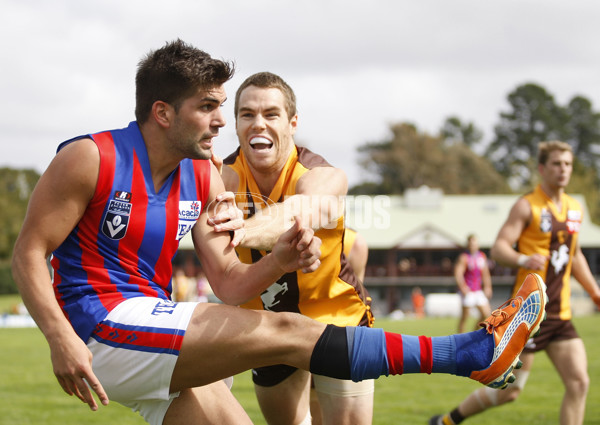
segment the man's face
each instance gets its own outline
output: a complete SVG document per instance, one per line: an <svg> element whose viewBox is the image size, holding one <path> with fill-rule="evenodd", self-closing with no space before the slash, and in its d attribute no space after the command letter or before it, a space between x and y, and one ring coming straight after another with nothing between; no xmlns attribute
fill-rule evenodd
<svg viewBox="0 0 600 425"><path fill-rule="evenodd" d="M478 251L479 249L479 243L477 238L475 237L473 237L468 240L468 250L472 253L474 253Z"/></svg>
<svg viewBox="0 0 600 425"><path fill-rule="evenodd" d="M254 86L249 86L241 92L238 102L239 107L236 119L236 130L241 149L249 162L251 168L262 173L279 173L285 164L293 148L293 138L297 125L297 116L289 118L285 108L285 101L283 93L278 88L261 88Z"/></svg>
<svg viewBox="0 0 600 425"><path fill-rule="evenodd" d="M176 114L169 132L169 140L172 147L180 156L193 159L210 159L212 155L213 138L218 136L219 130L226 123L220 107L226 99L225 88L221 86L208 90L200 90L193 96L185 100Z"/></svg>
<svg viewBox="0 0 600 425"><path fill-rule="evenodd" d="M551 152L545 164L539 166L539 171L544 183L552 188L558 189L559 188L565 188L568 184L572 173L573 157L571 152L555 150Z"/></svg>

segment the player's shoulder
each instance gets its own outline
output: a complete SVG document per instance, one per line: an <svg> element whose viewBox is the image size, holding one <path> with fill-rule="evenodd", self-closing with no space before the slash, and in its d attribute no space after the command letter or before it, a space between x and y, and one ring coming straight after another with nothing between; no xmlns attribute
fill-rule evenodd
<svg viewBox="0 0 600 425"><path fill-rule="evenodd" d="M563 196L568 200L569 206L571 208L576 207L580 209L581 209L581 205L579 201L577 199L570 195L566 193L565 192Z"/></svg>
<svg viewBox="0 0 600 425"><path fill-rule="evenodd" d="M240 179L238 173L229 165L223 165L222 172L221 176L226 189L230 191L236 191L238 187Z"/></svg>
<svg viewBox="0 0 600 425"><path fill-rule="evenodd" d="M322 156L316 153L305 147L301 147L297 146L298 162L308 169L311 169L319 167L326 167L335 168Z"/></svg>

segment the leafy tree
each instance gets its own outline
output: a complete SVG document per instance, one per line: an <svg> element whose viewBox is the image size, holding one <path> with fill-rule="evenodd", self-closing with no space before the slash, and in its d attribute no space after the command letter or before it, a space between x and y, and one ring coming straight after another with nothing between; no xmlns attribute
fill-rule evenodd
<svg viewBox="0 0 600 425"><path fill-rule="evenodd" d="M24 219L27 206L31 193L37 181L40 177L38 173L32 170L18 170L7 168L0 168L0 225L2 230L0 233L0 260L7 260L11 258L13 246L20 230Z"/></svg>
<svg viewBox="0 0 600 425"><path fill-rule="evenodd" d="M575 155L584 166L597 168L600 164L600 113L593 111L591 101L584 97L580 96L575 96L569 103L566 109L569 116L568 131L568 136L565 140L572 146Z"/></svg>
<svg viewBox="0 0 600 425"><path fill-rule="evenodd" d="M500 114L500 122L495 128L495 138L489 146L485 155L494 165L497 171L507 178L513 189L520 190L531 187L535 175L537 146L539 142L549 140L566 140L569 133L568 123L569 119L568 111L555 103L553 96L546 91L543 87L529 83L518 87L508 95L508 101L511 106L511 110Z"/></svg>
<svg viewBox="0 0 600 425"><path fill-rule="evenodd" d="M366 144L358 149L362 155L361 166L378 177L378 183L365 183L352 188L350 192L354 194L400 194L409 188L417 188L423 185L442 189L445 193L454 194L495 193L508 191L508 187L489 162L473 153L465 143L459 142L448 143L443 136L434 137L426 133L419 133L414 125L406 123L399 123L391 126L391 138L385 141Z"/></svg>
<svg viewBox="0 0 600 425"><path fill-rule="evenodd" d="M360 162L361 166L377 176L379 180L376 191L380 193L393 194L403 193L407 188L419 187L429 181L437 171L431 168L430 164L439 164L442 158L438 158L441 152L441 140L425 134L419 134L415 126L407 123L398 123L390 127L392 135L391 139L381 142L369 143L357 149L364 156Z"/></svg>
<svg viewBox="0 0 600 425"><path fill-rule="evenodd" d="M447 147L444 151L445 155L445 159L439 170L440 173L438 177L440 187L448 194L486 194L511 193L510 188L503 177L496 171L491 163L486 159L475 154L466 144L458 143Z"/></svg>
<svg viewBox="0 0 600 425"><path fill-rule="evenodd" d="M472 123L463 124L459 118L455 116L451 116L446 119L440 131L442 137L451 143L463 143L467 146L472 149L477 145L480 144L483 138L483 132L480 130Z"/></svg>

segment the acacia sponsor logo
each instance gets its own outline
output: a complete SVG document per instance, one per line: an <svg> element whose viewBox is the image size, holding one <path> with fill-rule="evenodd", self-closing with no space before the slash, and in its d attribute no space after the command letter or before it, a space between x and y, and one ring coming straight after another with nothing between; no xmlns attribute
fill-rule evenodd
<svg viewBox="0 0 600 425"><path fill-rule="evenodd" d="M179 204L178 231L177 229L176 239L181 240L191 229L194 226L200 215L201 209L201 201L180 201Z"/></svg>

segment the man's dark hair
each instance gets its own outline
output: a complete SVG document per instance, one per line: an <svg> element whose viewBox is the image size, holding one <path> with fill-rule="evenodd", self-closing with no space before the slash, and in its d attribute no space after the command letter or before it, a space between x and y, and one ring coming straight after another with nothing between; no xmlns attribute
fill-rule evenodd
<svg viewBox="0 0 600 425"><path fill-rule="evenodd" d="M234 75L234 64L229 62L214 59L207 53L177 39L176 41L168 42L164 47L150 52L139 62L136 77L136 106L135 111L136 119L139 124L146 122L155 101L163 101L173 106L177 112L184 100L196 94L199 88L208 90L221 86Z"/></svg>

